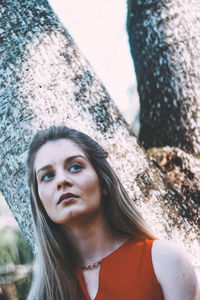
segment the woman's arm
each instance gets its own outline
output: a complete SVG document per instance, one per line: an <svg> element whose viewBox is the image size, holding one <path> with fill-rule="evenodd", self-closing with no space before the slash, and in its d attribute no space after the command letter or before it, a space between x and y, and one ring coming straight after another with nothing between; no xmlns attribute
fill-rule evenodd
<svg viewBox="0 0 200 300"><path fill-rule="evenodd" d="M196 275L194 270L183 248L172 242L158 240L154 241L152 249L152 260L156 276L161 286L165 300L200 300L200 295L199 288Z"/></svg>

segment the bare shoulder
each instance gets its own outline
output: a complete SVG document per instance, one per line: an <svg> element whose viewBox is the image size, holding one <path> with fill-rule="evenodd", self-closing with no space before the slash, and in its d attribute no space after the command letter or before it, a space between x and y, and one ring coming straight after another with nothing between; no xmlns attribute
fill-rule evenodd
<svg viewBox="0 0 200 300"><path fill-rule="evenodd" d="M164 300L200 300L199 288L196 275L189 258L184 248L180 246L173 242L165 240L157 240L153 242L152 253L152 260L155 273L159 283L160 283L164 296Z"/></svg>

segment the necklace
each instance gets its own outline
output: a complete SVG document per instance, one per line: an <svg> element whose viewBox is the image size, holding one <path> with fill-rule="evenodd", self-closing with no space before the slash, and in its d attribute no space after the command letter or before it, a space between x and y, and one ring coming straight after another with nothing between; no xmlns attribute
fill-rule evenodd
<svg viewBox="0 0 200 300"><path fill-rule="evenodd" d="M80 269L83 270L91 270L96 268L101 264L101 260L100 260L96 262L91 264L84 264L80 266ZM126 241L122 243L117 247L113 247L113 249L109 252L111 253L122 246L122 245L126 243L129 239L126 240Z"/></svg>
<svg viewBox="0 0 200 300"><path fill-rule="evenodd" d="M96 268L102 263L100 261L90 264L84 264L80 266L81 270L91 270Z"/></svg>

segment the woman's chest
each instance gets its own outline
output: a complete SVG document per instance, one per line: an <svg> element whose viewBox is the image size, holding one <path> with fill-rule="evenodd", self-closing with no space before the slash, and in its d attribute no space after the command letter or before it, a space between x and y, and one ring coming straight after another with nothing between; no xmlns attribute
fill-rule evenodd
<svg viewBox="0 0 200 300"><path fill-rule="evenodd" d="M82 275L87 292L91 300L95 299L96 296L98 292L99 285L99 281L100 265L98 267L94 269L84 270L82 271Z"/></svg>
<svg viewBox="0 0 200 300"><path fill-rule="evenodd" d="M163 300L161 289L154 272L151 257L151 248L145 249L145 245L139 245L139 250L132 243L126 243L125 245L106 258L102 260L99 267L93 270L83 271L79 269L78 274L78 278L83 294L84 295L77 300L120 300L124 299L129 300Z"/></svg>
<svg viewBox="0 0 200 300"><path fill-rule="evenodd" d="M120 300L124 299L129 300L163 300L161 290L158 284L155 280L152 280L151 276L148 271L147 272L146 277L139 272L135 273L131 272L124 272L124 270L120 268L119 269L114 266L112 272L105 267L107 266L103 266L98 270L85 272L85 274L81 272L79 279L80 284L83 292L83 296L78 300Z"/></svg>

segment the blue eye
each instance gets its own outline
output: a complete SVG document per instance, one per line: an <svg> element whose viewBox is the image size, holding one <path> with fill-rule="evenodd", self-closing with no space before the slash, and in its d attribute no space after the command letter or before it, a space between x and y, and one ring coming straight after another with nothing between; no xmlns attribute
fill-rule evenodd
<svg viewBox="0 0 200 300"><path fill-rule="evenodd" d="M44 174L41 179L43 181L47 181L53 178L54 177L54 173L53 172L49 172L45 174Z"/></svg>
<svg viewBox="0 0 200 300"><path fill-rule="evenodd" d="M73 164L75 165L71 166L69 170L73 172L77 172L81 170L82 168L82 166L78 164Z"/></svg>

